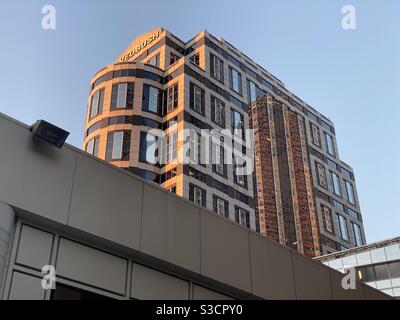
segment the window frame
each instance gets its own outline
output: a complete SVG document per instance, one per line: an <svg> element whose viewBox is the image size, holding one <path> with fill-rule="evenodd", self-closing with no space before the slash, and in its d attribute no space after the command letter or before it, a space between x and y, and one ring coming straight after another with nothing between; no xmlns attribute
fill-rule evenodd
<svg viewBox="0 0 400 320"><path fill-rule="evenodd" d="M189 60L190 62L199 67L200 67L200 53L198 52L194 54L189 58Z"/></svg>
<svg viewBox="0 0 400 320"><path fill-rule="evenodd" d="M189 200L198 205L204 207L206 207L206 200L207 194L206 190L194 184L190 183L189 184ZM201 199L200 197L201 203L198 203L198 201L196 201L196 198L199 193L195 193L197 192L201 192Z"/></svg>
<svg viewBox="0 0 400 320"><path fill-rule="evenodd" d="M170 50L169 57L169 66L170 66L176 63L176 62L182 57L178 55L171 51Z"/></svg>
<svg viewBox="0 0 400 320"><path fill-rule="evenodd" d="M166 113L168 113L172 111L178 107L179 92L178 89L178 82L177 82L166 89Z"/></svg>
<svg viewBox="0 0 400 320"><path fill-rule="evenodd" d="M230 66L229 65L229 69L230 89L237 94L241 96L242 96L243 89L242 86L242 74L234 68ZM235 72L238 78L237 81L238 86L238 90L237 91L234 87L235 84L234 79L234 73L232 72Z"/></svg>
<svg viewBox="0 0 400 320"><path fill-rule="evenodd" d="M155 86L145 83L143 84L142 105L142 111L151 113L156 115L161 116L162 110L162 100L163 90ZM155 111L153 105L155 96L156 98L156 106Z"/></svg>
<svg viewBox="0 0 400 320"><path fill-rule="evenodd" d="M98 90L92 95L91 100L89 116L89 120L91 120L102 113L103 112L104 96L105 89L103 88L102 88ZM96 104L95 108L96 112L94 113L93 114L94 106L94 99L96 99Z"/></svg>
<svg viewBox="0 0 400 320"><path fill-rule="evenodd" d="M211 94L210 100L211 98L211 118L212 122L223 128L225 128L226 121L225 106L225 102L218 98L212 95ZM217 120L217 114L219 114L219 116L220 120Z"/></svg>
<svg viewBox="0 0 400 320"><path fill-rule="evenodd" d="M249 211L238 206L235 206L235 221L240 225L243 227L250 229L250 213ZM242 213L246 216L245 219L244 223L243 224L242 218L242 214L240 213Z"/></svg>
<svg viewBox="0 0 400 320"><path fill-rule="evenodd" d="M148 59L146 63L148 64L159 68L160 66L160 53L159 53L155 55L149 59ZM154 62L153 60L155 59L155 63L152 62Z"/></svg>
<svg viewBox="0 0 400 320"><path fill-rule="evenodd" d="M212 53L210 53L210 74L212 78L218 81L223 84L224 84L224 64L223 60L219 58L219 57Z"/></svg>
<svg viewBox="0 0 400 320"><path fill-rule="evenodd" d="M347 223L347 219L342 215L338 213L336 213L340 236L341 239L347 242L349 242L349 233ZM341 223L343 222L344 224Z"/></svg>
<svg viewBox="0 0 400 320"><path fill-rule="evenodd" d="M213 200L214 212L223 217L228 219L229 217L229 202L226 200L214 194L213 195ZM222 205L224 209L223 208L223 212L220 212L220 205Z"/></svg>
<svg viewBox="0 0 400 320"><path fill-rule="evenodd" d="M199 85L193 82L190 82L190 98L189 96L190 102L190 109L204 117L205 115L205 90ZM200 105L200 109L198 109L198 102Z"/></svg>
<svg viewBox="0 0 400 320"><path fill-rule="evenodd" d="M139 162L144 163L146 163L152 165L156 165L158 161L158 151L157 147L158 137L149 133L145 131L141 131L140 133L139 148ZM153 144L155 144L154 149L154 161L150 161L152 160L147 158L149 148L153 146L149 145L150 141ZM148 140L148 136L151 136L155 139L152 141Z"/></svg>
<svg viewBox="0 0 400 320"><path fill-rule="evenodd" d="M169 163L177 159L178 145L178 132L179 131L175 130L167 134L165 138L166 140L166 162Z"/></svg>
<svg viewBox="0 0 400 320"><path fill-rule="evenodd" d="M86 152L94 156L98 157L98 152L100 140L100 136L98 135L90 139L87 143L85 147L85 152ZM93 143L93 146L91 147L92 151L90 152L89 153L88 147L90 143Z"/></svg>
<svg viewBox="0 0 400 320"><path fill-rule="evenodd" d="M335 145L334 140L331 134L329 134L326 132L324 132L326 147L326 152L330 155L334 157L335 157L336 153L335 149Z"/></svg>
<svg viewBox="0 0 400 320"><path fill-rule="evenodd" d="M133 109L134 99L134 93L135 87L134 82L120 82L118 83L114 83L112 86L111 98L110 109L111 111L118 110L129 109ZM125 88L125 94L123 98L125 102L124 106L119 105L119 101L121 98L120 87L122 86L126 87Z"/></svg>
<svg viewBox="0 0 400 320"><path fill-rule="evenodd" d="M130 146L131 138L131 132L128 130L114 130L116 131L111 131L107 133L106 152L106 160L109 161L129 161ZM119 157L114 157L115 153L115 143L116 141L115 134L122 134L120 150L118 151ZM112 140L110 140L111 135L112 136ZM124 148L128 147L127 150Z"/></svg>
<svg viewBox="0 0 400 320"><path fill-rule="evenodd" d="M339 197L342 197L342 192L341 188L340 179L339 175L332 171L330 171L331 180L332 184L332 190L335 195ZM335 183L336 181L337 183L337 184ZM333 178L335 177L336 179Z"/></svg>
<svg viewBox="0 0 400 320"><path fill-rule="evenodd" d="M363 245L363 240L362 236L361 227L357 224L353 222L351 222L354 239L356 246L360 246ZM357 233L356 231L357 229Z"/></svg>
<svg viewBox="0 0 400 320"><path fill-rule="evenodd" d="M353 184L349 182L350 181L344 179L345 186L347 199L350 204L355 205L356 205L356 199L355 195L354 188ZM349 194L349 187L350 189L351 193L351 197Z"/></svg>

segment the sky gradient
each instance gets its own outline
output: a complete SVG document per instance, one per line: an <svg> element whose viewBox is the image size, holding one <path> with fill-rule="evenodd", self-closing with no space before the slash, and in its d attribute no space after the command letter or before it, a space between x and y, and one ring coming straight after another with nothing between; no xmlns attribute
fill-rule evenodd
<svg viewBox="0 0 400 320"><path fill-rule="evenodd" d="M361 0L333 1L309 0L211 1L171 0L127 1L85 0L60 1L15 0L0 2L0 38L2 42L0 53L0 111L30 125L38 119L45 119L71 132L68 142L78 147L82 145L90 78L102 67L113 62L135 37L156 27L164 27L185 41L204 29L227 40L284 82L287 88L333 121L336 129L340 158L354 168L365 229L368 243L400 235L400 167L399 134L400 114L399 110L400 92L400 0ZM356 6L357 30L342 30L341 25L341 7L348 4ZM46 3L56 7L56 30L46 31L41 28L41 9Z"/></svg>

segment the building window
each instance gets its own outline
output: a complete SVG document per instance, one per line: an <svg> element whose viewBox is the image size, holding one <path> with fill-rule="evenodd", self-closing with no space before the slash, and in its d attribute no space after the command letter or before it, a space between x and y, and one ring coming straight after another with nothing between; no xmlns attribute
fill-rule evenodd
<svg viewBox="0 0 400 320"><path fill-rule="evenodd" d="M355 220L361 221L359 215L359 213L358 213L353 210L349 208L348 207L348 211L351 218Z"/></svg>
<svg viewBox="0 0 400 320"><path fill-rule="evenodd" d="M247 228L250 228L250 215L248 211L241 208L235 206L235 216L236 222L243 226Z"/></svg>
<svg viewBox="0 0 400 320"><path fill-rule="evenodd" d="M332 128L329 124L322 120L321 119L321 123L322 127L323 127L329 131L333 132L332 131Z"/></svg>
<svg viewBox="0 0 400 320"><path fill-rule="evenodd" d="M325 137L326 146L326 150L330 155L335 156L334 143L333 138L330 134L326 133L324 133Z"/></svg>
<svg viewBox="0 0 400 320"><path fill-rule="evenodd" d="M339 214L337 214L337 221L339 226L340 234L341 238L346 241L349 241L348 231L346 219L341 215Z"/></svg>
<svg viewBox="0 0 400 320"><path fill-rule="evenodd" d="M358 224L352 223L352 227L354 235L355 242L356 246L361 246L363 243L362 239L361 230L360 226Z"/></svg>
<svg viewBox="0 0 400 320"><path fill-rule="evenodd" d="M141 132L140 135L139 156L139 160L140 162L153 164L153 165L157 163L157 137L149 133L145 132Z"/></svg>
<svg viewBox="0 0 400 320"><path fill-rule="evenodd" d="M166 140L166 161L167 163L171 162L176 159L177 155L177 139L178 133L175 131L167 135Z"/></svg>
<svg viewBox="0 0 400 320"><path fill-rule="evenodd" d="M366 283L370 282L374 282L376 281L376 277L375 273L374 266L363 266L359 268L358 267L357 274L359 275L359 279L363 281L362 282ZM369 255L369 252L368 253Z"/></svg>
<svg viewBox="0 0 400 320"><path fill-rule="evenodd" d="M170 52L170 61L169 65L171 65L178 61L180 58L180 57L172 52Z"/></svg>
<svg viewBox="0 0 400 320"><path fill-rule="evenodd" d="M211 108L212 118L213 122L224 128L225 126L225 103L219 99L213 96L211 96Z"/></svg>
<svg viewBox="0 0 400 320"><path fill-rule="evenodd" d="M220 143L214 143L214 148L213 171L222 176L226 176L225 163L225 157L224 142L223 138L221 138Z"/></svg>
<svg viewBox="0 0 400 320"><path fill-rule="evenodd" d="M327 189L328 185L327 184L326 173L325 169L323 165L317 162L316 163L318 181L319 185Z"/></svg>
<svg viewBox="0 0 400 320"><path fill-rule="evenodd" d="M392 283L396 281L398 283L400 276L400 261L396 262L389 262L389 266L391 274L392 280L393 278ZM399 294L398 296L400 296Z"/></svg>
<svg viewBox="0 0 400 320"><path fill-rule="evenodd" d="M337 196L341 197L341 192L339 176L336 174L332 172L330 172L332 184L333 190L334 192Z"/></svg>
<svg viewBox="0 0 400 320"><path fill-rule="evenodd" d="M265 96L266 92L259 88L255 83L248 79L247 78L248 90L248 99L249 103L250 103L254 102L257 98L261 96Z"/></svg>
<svg viewBox="0 0 400 320"><path fill-rule="evenodd" d="M195 85L194 88L193 94L194 96L194 110L200 113L202 112L202 103L201 88Z"/></svg>
<svg viewBox="0 0 400 320"><path fill-rule="evenodd" d="M377 283L377 287L380 288L389 288L392 286L390 278L391 278L389 264L385 263L385 264L376 265L374 266Z"/></svg>
<svg viewBox="0 0 400 320"><path fill-rule="evenodd" d="M256 84L249 80L247 80L248 84L248 97L249 103L255 102L254 101L257 99Z"/></svg>
<svg viewBox="0 0 400 320"><path fill-rule="evenodd" d="M153 65L154 66L159 67L160 57L160 56L161 55L157 54L147 61L147 64Z"/></svg>
<svg viewBox="0 0 400 320"><path fill-rule="evenodd" d="M247 78L248 95L248 99L249 103L251 103L255 101L258 97L267 95L266 94L266 92L258 87L254 82L248 79Z"/></svg>
<svg viewBox="0 0 400 320"><path fill-rule="evenodd" d="M204 115L204 107L205 109L204 102L204 97L205 93L203 89L197 85L190 83L190 106L193 110L202 115Z"/></svg>
<svg viewBox="0 0 400 320"><path fill-rule="evenodd" d="M167 95L166 93L167 99L167 112L169 112L171 111L178 106L178 83L175 84L167 89Z"/></svg>
<svg viewBox="0 0 400 320"><path fill-rule="evenodd" d="M230 79L230 89L234 91L240 95L242 94L242 90L241 75L239 72L234 69L230 67L229 69Z"/></svg>
<svg viewBox="0 0 400 320"><path fill-rule="evenodd" d="M343 204L339 202L334 199L333 198L333 203L334 207L342 211L346 211L344 210L344 206Z"/></svg>
<svg viewBox="0 0 400 320"><path fill-rule="evenodd" d="M336 170L338 170L337 164L333 161L331 159L327 158L326 161L328 165L332 168Z"/></svg>
<svg viewBox="0 0 400 320"><path fill-rule="evenodd" d="M162 96L161 90L155 87L144 84L143 87L143 103L142 107L143 111L145 111L155 113L159 115L161 114L161 107L160 109Z"/></svg>
<svg viewBox="0 0 400 320"><path fill-rule="evenodd" d="M226 218L229 218L229 203L221 198L215 195L213 195L213 207L215 212L222 216Z"/></svg>
<svg viewBox="0 0 400 320"><path fill-rule="evenodd" d="M205 207L206 205L206 191L203 189L199 187L192 184L189 184L189 200L193 202L198 205Z"/></svg>
<svg viewBox="0 0 400 320"><path fill-rule="evenodd" d="M245 163L244 159L240 158L237 156L232 155L233 163L233 170L234 182L239 185L245 188L247 188L247 176L246 176L241 168L244 167L245 167Z"/></svg>
<svg viewBox="0 0 400 320"><path fill-rule="evenodd" d="M240 113L233 109L231 109L231 129L233 133L239 136L243 137L244 135L244 116Z"/></svg>
<svg viewBox="0 0 400 320"><path fill-rule="evenodd" d="M217 80L223 83L224 82L223 78L223 61L219 58L216 56L212 54L210 54L210 64L211 76Z"/></svg>
<svg viewBox="0 0 400 320"><path fill-rule="evenodd" d="M344 179L346 191L348 202L354 205L355 205L355 198L353 185L348 181Z"/></svg>
<svg viewBox="0 0 400 320"><path fill-rule="evenodd" d="M352 176L351 172L346 169L342 167L341 168L341 173L346 177L349 179L352 179Z"/></svg>
<svg viewBox="0 0 400 320"><path fill-rule="evenodd" d="M120 84L115 84L112 86L111 103L111 109L125 109L123 108L131 109L133 108L134 90L134 84L132 83L118 83Z"/></svg>
<svg viewBox="0 0 400 320"><path fill-rule="evenodd" d="M122 160L126 161L129 160L130 142L131 135L129 131L117 131L108 133L107 139L106 154L106 160L112 161L113 160Z"/></svg>
<svg viewBox="0 0 400 320"><path fill-rule="evenodd" d="M201 156L202 154L201 150L202 146L202 140L201 133L198 133L193 130L190 130L190 133L186 138L189 143L189 148L184 152L188 152L187 155L190 159L190 163L195 164L203 165L202 162Z"/></svg>
<svg viewBox="0 0 400 320"><path fill-rule="evenodd" d="M95 155L93 156L98 156L99 138L99 136L97 136L88 141L88 142L86 145L85 151L90 154Z"/></svg>
<svg viewBox="0 0 400 320"><path fill-rule="evenodd" d="M200 56L198 52L197 54L195 54L189 58L190 62L191 62L196 65L199 66L200 66Z"/></svg>
<svg viewBox="0 0 400 320"><path fill-rule="evenodd" d="M321 206L322 210L323 218L325 229L327 231L333 234L334 232L332 218L331 210L327 207L323 205Z"/></svg>
<svg viewBox="0 0 400 320"><path fill-rule="evenodd" d="M99 90L93 95L91 100L90 115L90 119L91 119L98 115L102 113L103 107L104 93L104 89L100 89L102 90Z"/></svg>
<svg viewBox="0 0 400 320"><path fill-rule="evenodd" d="M311 123L311 127L312 139L313 144L319 147L321 147L320 131L318 127L318 126L314 125L316 124Z"/></svg>

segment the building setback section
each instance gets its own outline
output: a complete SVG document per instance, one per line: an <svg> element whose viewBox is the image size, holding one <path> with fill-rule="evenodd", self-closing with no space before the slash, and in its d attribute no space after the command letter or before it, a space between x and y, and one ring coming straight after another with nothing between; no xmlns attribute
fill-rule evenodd
<svg viewBox="0 0 400 320"><path fill-rule="evenodd" d="M386 299L385 295L369 287L358 283L357 290L345 291L340 287L341 274L296 252L221 217L132 174L93 157L69 145L60 150L47 145L34 145L29 127L0 114L0 232L7 237L7 248L0 252L1 295L3 299L55 299L61 297L80 298L98 296L120 299L209 299L234 298L293 299ZM57 289L52 293L41 289L41 267L47 264L55 265L57 273Z"/></svg>

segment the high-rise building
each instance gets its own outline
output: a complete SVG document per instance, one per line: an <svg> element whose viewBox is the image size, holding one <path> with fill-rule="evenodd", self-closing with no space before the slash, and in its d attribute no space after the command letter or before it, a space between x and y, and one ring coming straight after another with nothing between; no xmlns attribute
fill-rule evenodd
<svg viewBox="0 0 400 320"><path fill-rule="evenodd" d="M365 238L352 169L339 159L333 123L286 89L284 83L275 77L242 52L223 39L217 39L206 31L201 32L185 43L165 29L158 28L135 39L115 62L99 70L92 79L85 130L84 150L161 185L169 190L217 213L308 255L314 256L348 248L365 243ZM237 172L241 158L236 152L231 163L225 164L232 152L206 141L200 131L229 129L234 135L242 129L250 128L252 122L255 128L255 174L242 175ZM254 155L251 140L239 132L240 139L246 141L240 150L244 158ZM209 152L221 161L216 163L203 160ZM155 128L164 133L162 149ZM229 144L230 140L221 136L221 144ZM190 145L190 151L185 150L184 144ZM180 161L187 156L193 161ZM161 153L164 161L158 164ZM190 128L190 134L183 133Z"/></svg>

